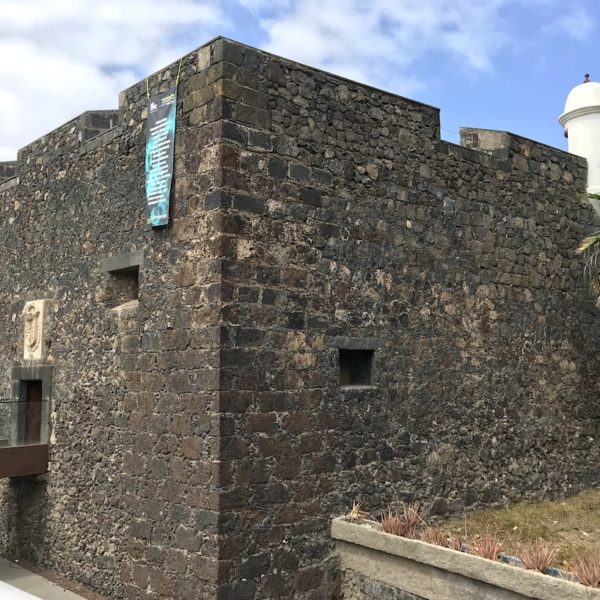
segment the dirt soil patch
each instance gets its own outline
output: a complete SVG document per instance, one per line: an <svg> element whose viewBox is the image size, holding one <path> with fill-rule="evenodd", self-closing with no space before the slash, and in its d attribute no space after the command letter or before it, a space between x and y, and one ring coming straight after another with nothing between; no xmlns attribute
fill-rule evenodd
<svg viewBox="0 0 600 600"><path fill-rule="evenodd" d="M442 529L452 535L469 539L474 536L495 535L503 542L503 552L518 556L524 545L540 539L557 548L555 556L555 564L560 567L566 567L580 556L600 555L600 489L590 489L566 500L531 503L519 503L500 509L479 510L466 515L466 518L444 521L439 524Z"/></svg>

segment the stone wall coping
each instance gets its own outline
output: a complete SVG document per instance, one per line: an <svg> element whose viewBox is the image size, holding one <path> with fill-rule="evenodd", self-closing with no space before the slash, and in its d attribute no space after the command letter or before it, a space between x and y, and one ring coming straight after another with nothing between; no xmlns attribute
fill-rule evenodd
<svg viewBox="0 0 600 600"><path fill-rule="evenodd" d="M86 154L112 141L124 133L125 129L123 125L119 124L94 136L82 143L79 151L80 155Z"/></svg>
<svg viewBox="0 0 600 600"><path fill-rule="evenodd" d="M350 85L364 89L371 90L389 97L405 101L417 107L427 108L439 113L440 108L422 101L416 100L391 91L346 77L336 73L282 56L278 54L254 47L224 36L218 36L206 44L203 47L214 42L219 42L235 46L248 48L258 53L294 67L300 67L313 73L317 72Z"/></svg>
<svg viewBox="0 0 600 600"><path fill-rule="evenodd" d="M5 179L10 179L17 176L18 161L14 160L9 161L0 161L0 181L7 180Z"/></svg>
<svg viewBox="0 0 600 600"><path fill-rule="evenodd" d="M393 99L401 100L418 109L432 111L439 115L439 108L420 101L405 97L385 89L379 88L332 73L314 66L307 65L254 47L219 35L214 37L194 50L182 56L181 61L195 57L203 50L210 49L213 56L208 63L213 64L227 58L223 58L222 47L220 54L217 47L225 45L238 48L246 48L252 51L275 60L295 67L304 69L312 74L320 73L341 83L345 83L359 89L371 90ZM117 109L88 110L51 129L48 133L33 140L19 149L17 155L17 160L12 162L20 163L22 154L43 143L56 133L69 130L73 126L80 128L88 116L99 114L105 115L112 114L119 115L123 111L128 93L142 86L145 91L146 81L160 79L160 75L166 71L178 68L178 60L155 71L120 92ZM82 140L80 154L85 154L99 147L117 137L126 131L128 125L120 124L87 140Z"/></svg>
<svg viewBox="0 0 600 600"><path fill-rule="evenodd" d="M406 559L471 579L477 580L522 596L544 600L555 600L559 598L567 598L571 600L600 599L600 591L576 583L507 565L450 549L385 533L366 523L360 524L350 522L342 518L337 518L332 521L331 534L334 539L353 545L365 547L385 554ZM393 566L393 562L383 560L378 566L378 578L387 583L394 579L385 575L386 570ZM360 561L353 561L352 567L360 572ZM373 576L372 572L364 574L368 576ZM406 591L420 593L412 589Z"/></svg>
<svg viewBox="0 0 600 600"><path fill-rule="evenodd" d="M455 156L463 160L476 163L499 171L510 172L511 170L507 157L502 158L488 154L481 150L471 148L443 140L437 146L440 153Z"/></svg>
<svg viewBox="0 0 600 600"><path fill-rule="evenodd" d="M494 129L479 127L460 127L459 130L461 135L470 133L483 132L493 133L506 136L507 142L511 139L520 142L526 142L531 144L533 146L543 148L552 153L554 153L564 159L570 161L583 165L587 165L587 160L581 156L575 155L563 149L522 135L511 131Z"/></svg>
<svg viewBox="0 0 600 600"><path fill-rule="evenodd" d="M84 155L110 142L126 132L128 126L122 123L108 129L99 128L99 132L88 139L82 134L89 120L95 116L115 115L117 121L121 118L129 91L142 87L147 79L156 80L159 74L175 67L176 62L161 69L122 91L119 96L119 108L90 111L86 111L54 129L47 134L28 143L19 150L16 163L20 163L22 156L33 148L48 141L51 136L60 131L66 131L74 126L80 130L80 142L79 155ZM357 89L372 90L389 98L403 101L418 110L436 113L439 122L439 108L427 104L389 91L351 80L336 74L283 57L260 50L222 36L217 36L193 51L183 56L182 60L196 56L203 50L210 49L213 56L208 62L213 64L219 60L226 60L218 57L224 53L216 52L217 46L227 45L232 47L249 49L256 53L277 61L303 69L312 75L320 73L335 81L348 84ZM439 131L437 138L438 147L443 153L452 155L488 166L508 171L508 165L494 162L485 153L477 149L467 149L471 152L461 152L458 148L463 146L439 140ZM515 139L527 142L551 152L562 160L585 167L587 163L581 157L577 157L563 150L508 132L496 131L506 136L507 140ZM460 133L480 131L494 132L495 130L462 127ZM485 155L476 159L474 152ZM2 187L0 191L4 191L10 187ZM10 186L18 184L18 179Z"/></svg>
<svg viewBox="0 0 600 600"><path fill-rule="evenodd" d="M17 176L5 180L1 182L0 183L0 192L8 191L9 190L15 187L19 184L19 177Z"/></svg>

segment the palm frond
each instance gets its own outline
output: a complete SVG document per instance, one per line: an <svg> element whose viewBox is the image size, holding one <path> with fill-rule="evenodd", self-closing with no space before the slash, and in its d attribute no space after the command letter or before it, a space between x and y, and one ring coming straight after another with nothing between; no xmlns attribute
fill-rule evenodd
<svg viewBox="0 0 600 600"><path fill-rule="evenodd" d="M576 250L576 254L586 254L583 272L584 276L590 280L590 288L597 301L598 306L600 307L600 270L599 266L600 258L600 231L592 234L583 239Z"/></svg>
<svg viewBox="0 0 600 600"><path fill-rule="evenodd" d="M590 235L584 238L576 250L576 254L581 254L587 251L591 248L594 248L600 246L600 231Z"/></svg>

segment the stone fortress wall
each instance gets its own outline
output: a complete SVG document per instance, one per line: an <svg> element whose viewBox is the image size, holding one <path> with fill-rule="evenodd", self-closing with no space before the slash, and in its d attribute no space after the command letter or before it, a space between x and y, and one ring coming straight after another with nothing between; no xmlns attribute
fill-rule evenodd
<svg viewBox="0 0 600 600"><path fill-rule="evenodd" d="M17 176L0 183L0 214L4 223L0 262L7 267L0 288L0 397L10 395L11 372L22 356L20 315L25 301L50 297L55 308L48 364L52 364L52 449L49 475L6 482L0 487L0 552L44 565L86 583L111 598L330 598L339 591L339 572L329 537L330 516L346 512L355 498L377 511L400 499L421 499L439 513L512 500L566 495L598 482L598 324L574 248L593 225L593 212L584 200L586 163L578 157L505 132L464 129L461 147L440 140L438 109L365 86L220 38L182 59L171 226L160 231L144 229L145 81L124 91L116 112L87 113L19 151ZM107 256L141 253L138 304L112 311L112 274L105 271ZM373 361L368 385L340 385L340 354L359 349ZM150 77L153 92L170 87L175 80L177 63Z"/></svg>
<svg viewBox="0 0 600 600"><path fill-rule="evenodd" d="M216 586L212 571L217 551L219 421L218 412L219 315L215 292L221 279L212 218L201 208L206 194L214 187L219 166L212 161L201 175L197 174L200 152L214 152L218 139L215 118L191 126L183 114L177 137L173 224L167 231L145 231L144 210L144 166L146 83L142 82L121 94L119 110L86 113L19 151L17 177L0 183L0 212L3 224L0 257L4 269L0 287L0 329L3 341L0 352L0 398L11 395L11 372L23 355L23 327L21 314L25 301L46 298L52 300L52 335L47 362L52 366L51 451L48 475L4 481L1 485L1 553L43 565L82 582L112 598L153 597L147 590L165 597L214 597ZM123 310L113 310L120 300L112 293L119 276L105 271L107 256L140 255L139 300ZM198 65L195 53L183 59L180 98L185 103ZM174 84L177 64L151 77L152 92Z"/></svg>

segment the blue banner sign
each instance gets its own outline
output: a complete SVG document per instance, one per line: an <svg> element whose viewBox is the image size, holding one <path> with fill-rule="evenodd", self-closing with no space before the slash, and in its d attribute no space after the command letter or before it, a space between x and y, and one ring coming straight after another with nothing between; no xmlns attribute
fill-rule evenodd
<svg viewBox="0 0 600 600"><path fill-rule="evenodd" d="M145 166L146 180L146 196L148 212L148 224L153 227L158 227L167 225L169 221L169 204L173 171L174 145L176 117L176 87L158 95L150 97L148 109Z"/></svg>

